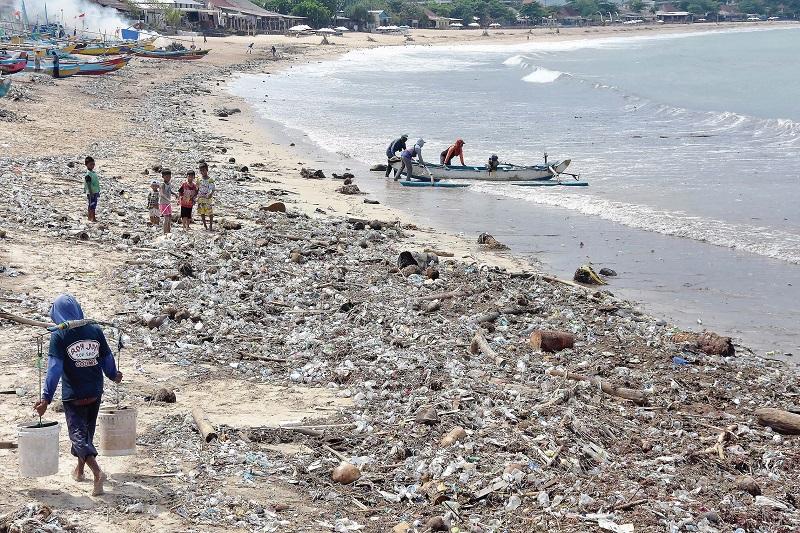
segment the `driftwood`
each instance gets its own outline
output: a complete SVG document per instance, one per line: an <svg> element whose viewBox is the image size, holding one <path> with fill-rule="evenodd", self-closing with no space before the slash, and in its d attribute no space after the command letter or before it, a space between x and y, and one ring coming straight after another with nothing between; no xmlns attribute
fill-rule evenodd
<svg viewBox="0 0 800 533"><path fill-rule="evenodd" d="M476 316L472 319L475 323L480 324L488 322L494 322L498 318L499 318L501 313L498 311L490 311Z"/></svg>
<svg viewBox="0 0 800 533"><path fill-rule="evenodd" d="M773 408L762 408L755 411L756 416L759 424L770 427L777 432L787 434L800 434L800 414L797 414L779 409Z"/></svg>
<svg viewBox="0 0 800 533"><path fill-rule="evenodd" d="M643 391L619 387L607 381L602 380L599 376L585 376L558 369L552 368L547 370L547 374L553 376L564 377L571 380L588 382L598 387L606 394L631 401L639 405L647 405L648 401L648 395Z"/></svg>
<svg viewBox="0 0 800 533"><path fill-rule="evenodd" d="M478 329L475 334L471 342L469 349L470 353L475 354L482 352L487 356L497 360L497 354L490 346L485 338L481 329Z"/></svg>
<svg viewBox="0 0 800 533"><path fill-rule="evenodd" d="M19 446L14 442L0 441L0 449L15 449Z"/></svg>
<svg viewBox="0 0 800 533"><path fill-rule="evenodd" d="M442 300L446 299L462 297L470 295L470 293L466 291L457 290L457 291L446 292L442 293L436 293L423 296L418 298L419 301L436 300Z"/></svg>
<svg viewBox="0 0 800 533"><path fill-rule="evenodd" d="M0 319L4 319L19 323L20 324L28 325L38 327L44 327L46 328L54 326L55 324L47 322L38 321L29 319L15 315L4 310L0 309Z"/></svg>
<svg viewBox="0 0 800 533"><path fill-rule="evenodd" d="M206 413L199 407L194 407L192 410L192 416L198 428L206 443L210 443L212 440L216 440L218 436L213 426L208 419Z"/></svg>
<svg viewBox="0 0 800 533"><path fill-rule="evenodd" d="M574 337L571 333L557 331L545 330L536 330L531 333L529 342L532 348L538 351L553 352L557 352L574 346Z"/></svg>

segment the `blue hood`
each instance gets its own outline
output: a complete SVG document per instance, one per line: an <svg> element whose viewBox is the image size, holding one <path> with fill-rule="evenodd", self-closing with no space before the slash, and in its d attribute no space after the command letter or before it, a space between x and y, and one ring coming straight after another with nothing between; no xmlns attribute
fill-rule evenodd
<svg viewBox="0 0 800 533"><path fill-rule="evenodd" d="M50 314L51 318L56 325L66 321L76 320L80 320L84 318L84 315L79 303L77 301L72 295L66 294L60 294L55 300L52 305Z"/></svg>

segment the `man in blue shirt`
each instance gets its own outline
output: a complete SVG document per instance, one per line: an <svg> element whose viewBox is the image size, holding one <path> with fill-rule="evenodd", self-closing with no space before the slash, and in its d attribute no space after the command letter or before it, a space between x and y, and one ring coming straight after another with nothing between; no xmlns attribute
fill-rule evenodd
<svg viewBox="0 0 800 533"><path fill-rule="evenodd" d="M387 166L385 174L387 178L393 169L392 164L394 159L398 153L406 149L406 142L408 138L408 134L403 134L400 138L393 140L387 148L386 152L387 160ZM393 172L397 175L397 169Z"/></svg>
<svg viewBox="0 0 800 533"><path fill-rule="evenodd" d="M79 461L72 475L76 481L84 480L84 468L87 464L94 476L93 496L103 494L103 482L106 478L96 461L97 451L93 443L93 439L103 391L103 374L118 384L122 379L122 374L117 371L112 352L100 327L92 324L53 332L50 339L47 376L41 399L33 407L41 417L45 413L54 396L58 383L62 379L62 398L69 436L72 443L71 452ZM56 325L64 322L85 319L80 305L73 296L62 294L56 298L51 309L51 318Z"/></svg>

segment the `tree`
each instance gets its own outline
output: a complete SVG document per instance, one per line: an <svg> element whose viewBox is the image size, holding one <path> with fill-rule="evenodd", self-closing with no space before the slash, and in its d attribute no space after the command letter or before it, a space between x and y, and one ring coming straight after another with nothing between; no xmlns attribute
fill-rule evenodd
<svg viewBox="0 0 800 533"><path fill-rule="evenodd" d="M599 11L599 7L598 3L594 0L571 0L568 5L574 9L583 17L591 17Z"/></svg>
<svg viewBox="0 0 800 533"><path fill-rule="evenodd" d="M315 0L302 0L293 6L291 14L297 16L305 17L309 25L319 28L328 24L331 20L332 14L326 7Z"/></svg>
<svg viewBox="0 0 800 533"><path fill-rule="evenodd" d="M633 0L628 3L628 7L635 13L640 13L644 9L645 5L643 1L644 0Z"/></svg>
<svg viewBox="0 0 800 533"><path fill-rule="evenodd" d="M519 11L521 15L528 17L532 21L543 18L547 17L547 11L542 4L536 1L532 2L521 7Z"/></svg>
<svg viewBox="0 0 800 533"><path fill-rule="evenodd" d="M181 22L183 14L180 10L172 7L168 7L163 10L163 17L168 28L169 26L173 27L177 34L177 29Z"/></svg>
<svg viewBox="0 0 800 533"><path fill-rule="evenodd" d="M287 14L290 13L293 7L294 3L292 0L263 0L255 2L268 10L283 14Z"/></svg>

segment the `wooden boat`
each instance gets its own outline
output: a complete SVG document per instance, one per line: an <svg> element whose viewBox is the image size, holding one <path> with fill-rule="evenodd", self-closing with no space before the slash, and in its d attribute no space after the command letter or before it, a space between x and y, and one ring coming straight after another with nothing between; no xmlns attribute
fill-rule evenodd
<svg viewBox="0 0 800 533"><path fill-rule="evenodd" d="M402 181L398 182L403 186L408 187L429 187L452 188L460 188L469 187L471 184L461 183L454 183L439 181L433 181L435 182L421 180L415 181Z"/></svg>
<svg viewBox="0 0 800 533"><path fill-rule="evenodd" d="M568 186L573 186L584 187L589 185L588 182L582 181L554 181L550 180L548 181L518 182L511 183L512 185L524 187L535 187Z"/></svg>
<svg viewBox="0 0 800 533"><path fill-rule="evenodd" d="M29 58L25 71L28 72L37 72L47 74L54 77L54 70L53 61L41 60L39 69L37 70L35 61ZM79 74L79 67L77 63L61 62L59 64L59 73L58 78L64 78Z"/></svg>
<svg viewBox="0 0 800 533"><path fill-rule="evenodd" d="M82 48L78 48L74 49L73 53L83 55L99 56L106 55L112 55L119 54L121 50L121 46L105 46L89 45Z"/></svg>
<svg viewBox="0 0 800 533"><path fill-rule="evenodd" d="M79 70L76 75L101 75L116 71L126 66L130 60L130 57L126 56L119 56L117 57L102 60L73 63L79 67Z"/></svg>
<svg viewBox="0 0 800 533"><path fill-rule="evenodd" d="M164 59L183 60L196 60L201 59L207 55L210 51L210 49L200 50L182 50L170 51L161 49L157 50L146 50L142 48L137 48L133 50L135 55L139 57Z"/></svg>
<svg viewBox="0 0 800 533"><path fill-rule="evenodd" d="M506 164L501 164L495 172L489 172L486 166L450 166L435 164L426 164L427 169L436 179L492 181L505 182L548 180L561 174L569 165L571 160L567 159L549 164L525 166ZM414 162L413 178L422 180L429 179L428 171ZM401 162L392 162L392 167L396 170L400 170Z"/></svg>
<svg viewBox="0 0 800 533"><path fill-rule="evenodd" d="M25 70L27 63L27 58L0 58L0 72L4 74L13 74Z"/></svg>
<svg viewBox="0 0 800 533"><path fill-rule="evenodd" d="M4 97L8 92L10 89L11 84L11 80L9 79L0 79L0 97Z"/></svg>

